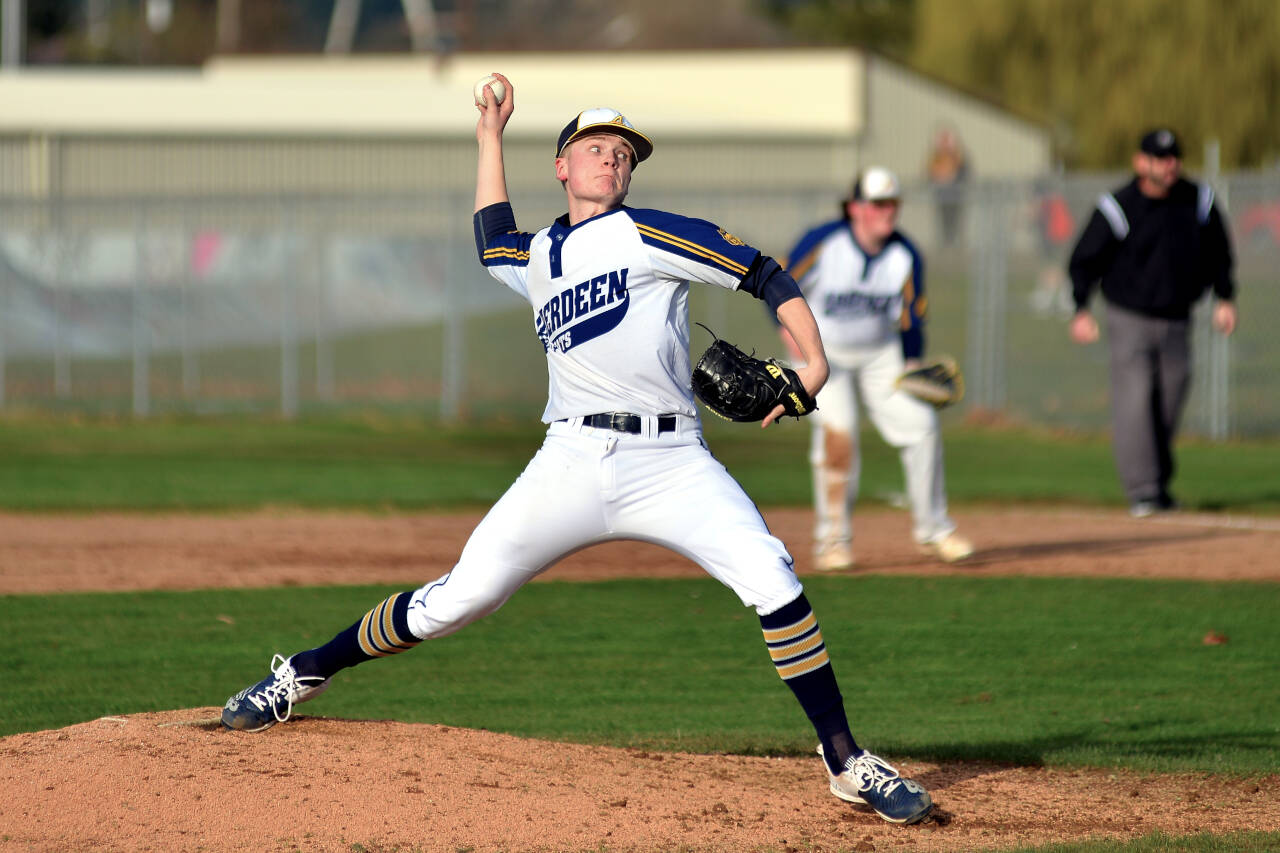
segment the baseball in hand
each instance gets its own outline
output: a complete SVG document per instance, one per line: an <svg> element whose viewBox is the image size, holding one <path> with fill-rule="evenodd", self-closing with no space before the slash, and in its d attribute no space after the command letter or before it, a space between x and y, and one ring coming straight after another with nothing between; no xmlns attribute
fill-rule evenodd
<svg viewBox="0 0 1280 853"><path fill-rule="evenodd" d="M490 87L496 99L497 103L501 103L506 97L506 91L505 87L501 81L493 75L488 75L480 80L475 84L473 92L475 103L482 106L487 106L486 96L484 89L487 84Z"/></svg>

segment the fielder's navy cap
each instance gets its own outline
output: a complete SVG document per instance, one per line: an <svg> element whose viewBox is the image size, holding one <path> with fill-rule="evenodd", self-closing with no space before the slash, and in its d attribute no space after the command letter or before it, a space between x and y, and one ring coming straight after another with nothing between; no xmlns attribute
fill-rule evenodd
<svg viewBox="0 0 1280 853"><path fill-rule="evenodd" d="M1159 158L1170 157L1181 157L1181 149L1175 134L1170 130L1162 128L1150 131L1141 138L1139 147L1142 152Z"/></svg>
<svg viewBox="0 0 1280 853"><path fill-rule="evenodd" d="M620 113L614 109L600 107L584 111L567 124L560 134L557 142L556 157L561 156L565 148L573 141L584 136L599 133L606 133L616 135L624 139L633 147L637 164L648 158L652 154L653 144L649 138L640 132Z"/></svg>

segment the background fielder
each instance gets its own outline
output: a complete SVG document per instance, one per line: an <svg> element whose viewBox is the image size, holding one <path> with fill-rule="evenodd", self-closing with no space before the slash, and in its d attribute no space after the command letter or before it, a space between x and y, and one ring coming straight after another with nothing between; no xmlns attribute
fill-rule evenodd
<svg viewBox="0 0 1280 853"><path fill-rule="evenodd" d="M652 153L651 141L611 108L587 110L568 123L557 140L555 171L566 192L569 212L535 234L518 231L507 193L502 153L503 132L514 108L514 87L498 74L507 90L501 103L489 90L477 127L479 154L474 222L480 259L493 276L529 300L548 363L547 437L524 471L473 531L452 571L415 591L393 594L323 646L272 661L272 674L228 699L221 719L230 728L257 732L289 717L294 704L315 697L345 667L408 650L423 640L445 636L498 609L518 588L562 557L595 543L627 537L661 544L694 560L758 613L771 660L815 727L831 793L847 801L868 804L885 820L912 824L933 808L928 792L855 743L818 623L782 543L770 533L756 507L704 444L691 390L687 300L689 280L749 293L769 303L806 360L798 375L811 394L821 387L829 372L815 321L795 282L778 264L709 222L623 206L634 166ZM766 426L783 412L780 406L763 420Z"/></svg>
<svg viewBox="0 0 1280 853"><path fill-rule="evenodd" d="M933 408L894 386L904 370L919 365L924 348L923 322L926 303L922 257L913 243L896 228L900 199L899 180L889 169L870 168L855 183L851 197L842 204L843 218L818 225L804 235L788 255L787 266L813 307L831 368L831 377L817 399L818 409L813 417L810 459L813 473L815 566L822 570L840 570L854 564L851 515L858 495L860 460L858 444L858 399L862 402L881 437L899 451L913 523L912 537L923 550L949 562L966 558L974 552L971 543L956 533L956 523L948 516L939 421ZM802 357L785 328L781 334L795 357Z"/></svg>

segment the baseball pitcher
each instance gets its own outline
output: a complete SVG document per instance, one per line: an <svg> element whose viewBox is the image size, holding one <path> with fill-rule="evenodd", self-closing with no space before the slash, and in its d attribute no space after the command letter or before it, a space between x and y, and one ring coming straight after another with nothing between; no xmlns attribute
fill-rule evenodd
<svg viewBox="0 0 1280 853"><path fill-rule="evenodd" d="M847 801L867 804L887 821L914 824L930 812L933 803L925 790L855 743L818 623L783 544L771 534L754 504L705 447L691 387L687 299L691 282L749 294L769 304L804 356L806 365L794 372L806 395L816 394L829 373L816 323L795 282L778 264L710 222L623 205L634 169L654 151L651 140L615 109L591 108L573 117L556 139L554 170L566 193L567 213L534 233L519 230L507 196L502 136L515 104L514 86L503 75L495 75L505 90L501 101L488 85L477 126L479 154L474 220L478 257L491 276L529 301L534 332L545 350L549 379L545 441L522 474L475 528L452 571L416 590L391 595L324 646L272 661L272 674L229 699L221 717L228 728L257 732L288 718L294 705L317 695L345 667L408 650L423 641L451 634L501 607L520 587L570 553L607 540L634 539L661 544L695 561L758 613L770 659L815 726L831 793ZM788 410L781 402L761 415L766 426Z"/></svg>

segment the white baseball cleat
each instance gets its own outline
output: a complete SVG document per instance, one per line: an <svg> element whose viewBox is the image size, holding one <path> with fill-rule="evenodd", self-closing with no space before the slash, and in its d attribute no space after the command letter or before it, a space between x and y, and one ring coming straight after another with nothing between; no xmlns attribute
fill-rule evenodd
<svg viewBox="0 0 1280 853"><path fill-rule="evenodd" d="M936 557L944 562L951 563L966 559L974 554L974 546L970 541L956 533L952 532L943 538L934 542L922 543L918 546L922 552Z"/></svg>
<svg viewBox="0 0 1280 853"><path fill-rule="evenodd" d="M250 732L262 731L279 722L288 721L294 705L313 699L329 687L330 680L314 676L299 676L291 663L292 658L286 659L277 654L272 658L270 675L228 699L221 715L222 723L226 728Z"/></svg>
<svg viewBox="0 0 1280 853"><path fill-rule="evenodd" d="M835 542L819 547L815 554L814 567L820 571L838 571L850 568L854 565L855 559L848 543L840 542Z"/></svg>
<svg viewBox="0 0 1280 853"><path fill-rule="evenodd" d="M886 821L901 824L913 824L923 819L931 812L933 804L929 793L915 781L900 776L897 770L882 759L865 750L847 759L841 773L833 775L827 767L831 794L845 801L869 806ZM824 754L819 744L818 755Z"/></svg>

